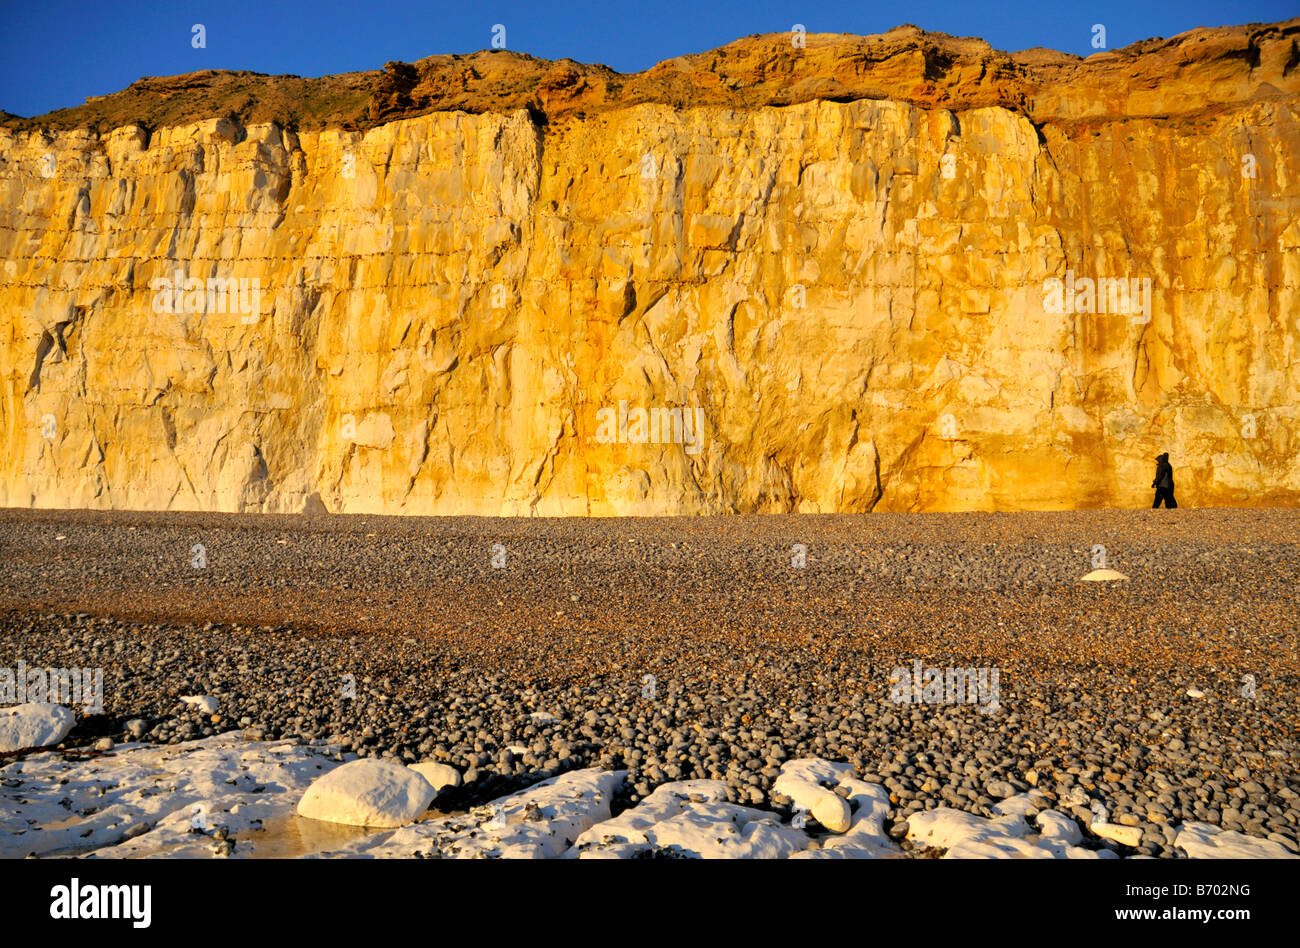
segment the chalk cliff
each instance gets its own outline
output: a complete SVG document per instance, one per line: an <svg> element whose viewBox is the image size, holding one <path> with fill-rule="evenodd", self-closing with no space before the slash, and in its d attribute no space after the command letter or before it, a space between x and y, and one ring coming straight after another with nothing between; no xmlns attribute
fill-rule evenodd
<svg viewBox="0 0 1300 948"><path fill-rule="evenodd" d="M415 514L649 515L742 511L991 510L1149 504L1155 454L1170 452L1184 505L1298 503L1300 491L1300 19L1285 23L1201 30L1081 59L1047 51L1003 54L982 43L902 28L877 37L769 35L661 64L638 75L502 52L440 57L322 81L213 72L141 82L72 110L0 125L0 505Z"/></svg>

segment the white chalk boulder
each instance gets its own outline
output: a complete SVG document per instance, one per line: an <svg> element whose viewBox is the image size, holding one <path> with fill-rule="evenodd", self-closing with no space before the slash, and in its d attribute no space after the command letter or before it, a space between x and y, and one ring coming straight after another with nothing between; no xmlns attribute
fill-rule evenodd
<svg viewBox="0 0 1300 948"><path fill-rule="evenodd" d="M1108 839L1129 847L1136 847L1140 845L1143 832L1140 827L1118 825L1105 822L1095 822L1090 825L1091 831L1097 836Z"/></svg>
<svg viewBox="0 0 1300 948"><path fill-rule="evenodd" d="M57 744L65 738L75 724L75 716L71 710L58 704L44 703L28 703L0 709L0 753Z"/></svg>
<svg viewBox="0 0 1300 948"><path fill-rule="evenodd" d="M184 703L196 707L205 714L214 714L218 710L219 702L215 696L207 695L197 695L193 696L183 696L180 700Z"/></svg>
<svg viewBox="0 0 1300 948"><path fill-rule="evenodd" d="M812 781L793 774L782 773L773 786L773 791L789 797L797 807L805 809L826 829L833 833L845 833L852 824L851 808L847 801L832 791Z"/></svg>
<svg viewBox="0 0 1300 948"><path fill-rule="evenodd" d="M439 791L446 787L459 787L462 782L461 774L453 766L433 761L426 761L409 765L410 769L420 774L434 789Z"/></svg>
<svg viewBox="0 0 1300 948"><path fill-rule="evenodd" d="M1090 582L1121 581L1130 579L1127 575L1121 573L1115 570L1107 568L1096 569L1083 576L1081 581Z"/></svg>
<svg viewBox="0 0 1300 948"><path fill-rule="evenodd" d="M408 767L388 761L372 759L361 759L344 764L313 782L296 807L298 815L311 819L357 826L390 828L403 826L413 821L427 810L438 791L420 774Z"/></svg>
<svg viewBox="0 0 1300 948"><path fill-rule="evenodd" d="M1174 842L1175 848L1183 850L1190 859L1205 858L1232 859L1259 858L1276 859L1283 858L1296 859L1297 855L1277 841L1254 837L1201 822L1187 822L1180 827Z"/></svg>

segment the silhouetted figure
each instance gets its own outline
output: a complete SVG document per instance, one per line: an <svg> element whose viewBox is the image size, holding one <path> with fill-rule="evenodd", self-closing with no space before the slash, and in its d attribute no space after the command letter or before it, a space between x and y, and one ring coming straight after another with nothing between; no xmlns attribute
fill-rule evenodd
<svg viewBox="0 0 1300 948"><path fill-rule="evenodd" d="M1174 494L1174 487L1173 469L1168 459L1168 453L1163 453L1156 458L1157 466L1155 478L1152 485L1156 490L1153 509L1159 508L1163 501L1170 510L1178 507Z"/></svg>

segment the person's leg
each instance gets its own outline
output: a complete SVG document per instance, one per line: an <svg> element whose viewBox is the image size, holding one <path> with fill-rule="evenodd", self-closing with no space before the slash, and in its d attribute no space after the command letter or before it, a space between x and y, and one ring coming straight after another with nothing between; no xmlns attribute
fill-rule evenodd
<svg viewBox="0 0 1300 948"><path fill-rule="evenodd" d="M1168 509L1176 509L1178 505L1172 489L1169 489L1166 499Z"/></svg>
<svg viewBox="0 0 1300 948"><path fill-rule="evenodd" d="M1162 492L1157 488L1155 495L1152 506L1152 509L1156 509L1160 507L1161 502L1162 498Z"/></svg>

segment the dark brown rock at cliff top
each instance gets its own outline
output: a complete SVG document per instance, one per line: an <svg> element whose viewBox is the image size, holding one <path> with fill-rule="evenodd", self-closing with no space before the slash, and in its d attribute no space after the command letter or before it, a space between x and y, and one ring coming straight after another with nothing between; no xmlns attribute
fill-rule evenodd
<svg viewBox="0 0 1300 948"><path fill-rule="evenodd" d="M750 36L711 51L675 57L640 73L620 74L603 65L539 59L509 50L431 56L414 63L391 62L379 70L311 78L217 70L139 80L121 92L89 98L86 104L28 119L0 112L0 123L16 129L85 127L101 132L131 124L159 127L225 116L243 123L276 122L292 128L363 128L434 111L501 112L528 109L551 120L643 103L660 103L682 108L702 106L752 108L817 100L893 99L953 110L997 106L1024 113L1035 122L1132 115L1178 114L1214 106L1294 94L1300 62L1300 18L1284 22L1198 29L1167 39L1151 39L1084 58L1050 50L998 51L982 40L930 32L908 25L878 35L808 34L805 48L796 48L789 33Z"/></svg>

